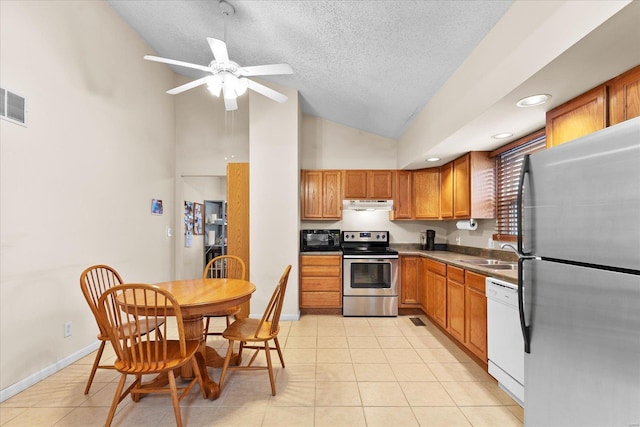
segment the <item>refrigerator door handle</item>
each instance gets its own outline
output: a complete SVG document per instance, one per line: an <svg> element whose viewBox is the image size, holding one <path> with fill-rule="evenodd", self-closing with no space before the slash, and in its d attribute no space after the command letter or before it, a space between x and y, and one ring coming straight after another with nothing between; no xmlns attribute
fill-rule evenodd
<svg viewBox="0 0 640 427"><path fill-rule="evenodd" d="M535 259L535 257L527 256L521 256L518 260L518 286L517 290L518 298L518 305L520 324L522 332L524 343L524 349L525 353L530 353L530 326L526 324L524 305L524 294L523 287L524 283L523 278L523 272L524 262L528 260Z"/></svg>
<svg viewBox="0 0 640 427"><path fill-rule="evenodd" d="M529 159L530 155L526 154L523 159L523 163L522 167L518 186L517 197L517 250L516 252L520 255L532 255L529 253L525 253L523 247L523 223L524 225L523 209L524 187L525 177L529 172L529 167L530 163Z"/></svg>

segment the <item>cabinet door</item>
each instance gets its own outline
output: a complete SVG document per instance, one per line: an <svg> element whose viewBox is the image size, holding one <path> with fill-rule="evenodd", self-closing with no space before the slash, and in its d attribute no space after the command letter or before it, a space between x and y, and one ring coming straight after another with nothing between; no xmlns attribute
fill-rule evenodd
<svg viewBox="0 0 640 427"><path fill-rule="evenodd" d="M454 161L453 170L454 200L453 198L454 215L457 219L471 216L471 195L470 188L471 184L470 179L470 155L468 154L459 158Z"/></svg>
<svg viewBox="0 0 640 427"><path fill-rule="evenodd" d="M553 147L604 128L607 126L607 86L602 85L585 93L554 109L547 112L546 117L546 128L547 148Z"/></svg>
<svg viewBox="0 0 640 427"><path fill-rule="evenodd" d="M341 171L324 171L323 174L322 210L322 217L325 219L341 219L341 205L342 201L341 190Z"/></svg>
<svg viewBox="0 0 640 427"><path fill-rule="evenodd" d="M419 265L420 269L418 285L418 299L422 309L425 313L430 314L428 311L428 286L429 282L428 273L428 263L426 258L420 257Z"/></svg>
<svg viewBox="0 0 640 427"><path fill-rule="evenodd" d="M393 172L388 170L372 170L367 172L367 198L380 199L393 199Z"/></svg>
<svg viewBox="0 0 640 427"><path fill-rule="evenodd" d="M640 116L640 65L639 65L617 77L611 82L610 101L610 126L632 118Z"/></svg>
<svg viewBox="0 0 640 427"><path fill-rule="evenodd" d="M344 199L363 199L367 198L367 170L344 170Z"/></svg>
<svg viewBox="0 0 640 427"><path fill-rule="evenodd" d="M439 168L431 168L427 169L417 170L413 172L413 185L414 215L414 219L438 219L440 207L440 193Z"/></svg>
<svg viewBox="0 0 640 427"><path fill-rule="evenodd" d="M447 314L447 284L446 277L430 272L432 276L431 288L427 291L431 293L432 303L432 317L438 324L444 328L446 328Z"/></svg>
<svg viewBox="0 0 640 427"><path fill-rule="evenodd" d="M400 259L401 282L400 299L401 305L413 306L419 304L418 288L420 267L420 258L413 256L402 256Z"/></svg>
<svg viewBox="0 0 640 427"><path fill-rule="evenodd" d="M464 344L465 336L465 297L464 270L453 266L447 266L447 331L460 342Z"/></svg>
<svg viewBox="0 0 640 427"><path fill-rule="evenodd" d="M412 219L412 172L400 170L396 173L394 205L394 219Z"/></svg>
<svg viewBox="0 0 640 427"><path fill-rule="evenodd" d="M485 292L485 281L486 277L466 270L466 284L465 305L466 319L465 344L468 349L485 362L487 361L487 306Z"/></svg>
<svg viewBox="0 0 640 427"><path fill-rule="evenodd" d="M440 167L440 217L444 219L447 218L451 218L454 216L453 207L453 193L454 189L453 182L453 161Z"/></svg>
<svg viewBox="0 0 640 427"><path fill-rule="evenodd" d="M302 185L302 203L303 219L321 219L323 216L323 172L318 170L316 171L308 170L302 172L301 187Z"/></svg>

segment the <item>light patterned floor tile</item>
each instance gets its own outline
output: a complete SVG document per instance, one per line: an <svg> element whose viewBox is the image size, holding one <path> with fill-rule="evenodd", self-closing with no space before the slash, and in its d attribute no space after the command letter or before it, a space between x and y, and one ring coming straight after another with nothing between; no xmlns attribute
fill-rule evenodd
<svg viewBox="0 0 640 427"><path fill-rule="evenodd" d="M412 407L413 411L421 427L471 427L471 425L466 418L460 409L456 407ZM499 427L498 425L493 427Z"/></svg>
<svg viewBox="0 0 640 427"><path fill-rule="evenodd" d="M415 364L391 364L391 368L393 371L397 381L438 381L426 364L422 363L417 363Z"/></svg>
<svg viewBox="0 0 640 427"><path fill-rule="evenodd" d="M388 362L392 364L413 364L422 362L422 360L418 354L412 349L398 349L384 348L383 351Z"/></svg>
<svg viewBox="0 0 640 427"><path fill-rule="evenodd" d="M316 365L316 381L356 381L353 364L349 363L343 363L321 364L320 363Z"/></svg>
<svg viewBox="0 0 640 427"><path fill-rule="evenodd" d="M343 326L318 326L318 336L327 337L339 337L346 336L345 330Z"/></svg>
<svg viewBox="0 0 640 427"><path fill-rule="evenodd" d="M388 363L386 358L382 349L350 349L351 359L353 363Z"/></svg>
<svg viewBox="0 0 640 427"><path fill-rule="evenodd" d="M357 381L388 381L397 382L396 378L391 368L388 364L354 364L354 368Z"/></svg>
<svg viewBox="0 0 640 427"><path fill-rule="evenodd" d="M287 383L280 383L276 396L271 396L269 403L270 406L296 406L313 407L315 404L315 382L291 382Z"/></svg>
<svg viewBox="0 0 640 427"><path fill-rule="evenodd" d="M365 407L364 409L367 427L391 427L395 426L400 427L404 427L419 426L418 422L411 409L407 407Z"/></svg>
<svg viewBox="0 0 640 427"><path fill-rule="evenodd" d="M351 355L349 349L345 348L319 348L317 351L317 363L346 363L351 362Z"/></svg>
<svg viewBox="0 0 640 427"><path fill-rule="evenodd" d="M345 349L349 347L346 336L318 336L317 341L317 348L340 348Z"/></svg>
<svg viewBox="0 0 640 427"><path fill-rule="evenodd" d="M492 405L502 405L501 401L478 382L463 381L465 382L442 382L441 384L446 390L458 406L469 406Z"/></svg>
<svg viewBox="0 0 640 427"><path fill-rule="evenodd" d="M364 406L408 406L408 402L398 383L394 382L358 382L358 386L360 390L360 395Z"/></svg>
<svg viewBox="0 0 640 427"><path fill-rule="evenodd" d="M315 407L315 427L335 427L339 426L360 427L366 427L366 423L363 409L360 405L356 407Z"/></svg>
<svg viewBox="0 0 640 427"><path fill-rule="evenodd" d="M23 427L46 426L51 426L63 418L68 414L73 411L74 408L28 408L18 416L13 418L6 423L2 419L2 426L15 427L19 426ZM102 423L103 425L105 420L106 420L106 412Z"/></svg>
<svg viewBox="0 0 640 427"><path fill-rule="evenodd" d="M440 382L401 382L400 386L404 393L408 401L411 406L455 406L455 402L450 396Z"/></svg>
<svg viewBox="0 0 640 427"><path fill-rule="evenodd" d="M370 336L351 336L347 337L348 344L349 348L381 348L377 338L372 335Z"/></svg>
<svg viewBox="0 0 640 427"><path fill-rule="evenodd" d="M271 406L267 408L262 426L265 427L306 427L313 426L314 421L315 407L289 407L285 406L281 407Z"/></svg>
<svg viewBox="0 0 640 427"><path fill-rule="evenodd" d="M358 383L354 381L355 382L316 382L316 397L315 406L361 406L361 401L359 392Z"/></svg>
<svg viewBox="0 0 640 427"><path fill-rule="evenodd" d="M381 348L386 349L411 349L412 347L409 341L404 336L398 337L393 336L391 337L381 336L383 337L377 337L377 340Z"/></svg>
<svg viewBox="0 0 640 427"><path fill-rule="evenodd" d="M287 338L286 343L284 343L284 347L288 349L306 349L317 348L317 336L294 336Z"/></svg>
<svg viewBox="0 0 640 427"><path fill-rule="evenodd" d="M460 409L471 423L475 427L492 427L496 426L505 427L517 427L522 425L520 420L506 407L461 407Z"/></svg>

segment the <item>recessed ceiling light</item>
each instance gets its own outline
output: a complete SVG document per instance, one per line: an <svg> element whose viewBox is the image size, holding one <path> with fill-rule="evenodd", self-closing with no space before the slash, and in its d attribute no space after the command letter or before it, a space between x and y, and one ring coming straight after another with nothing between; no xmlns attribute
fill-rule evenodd
<svg viewBox="0 0 640 427"><path fill-rule="evenodd" d="M428 162L435 162L440 160L440 158L436 157L430 157L432 158L428 158L427 161Z"/></svg>
<svg viewBox="0 0 640 427"><path fill-rule="evenodd" d="M533 95L520 100L515 104L519 107L528 107L537 106L545 103L549 99L551 98L551 95L545 94L536 94L538 95Z"/></svg>
<svg viewBox="0 0 640 427"><path fill-rule="evenodd" d="M506 133L499 133L492 136L492 138L497 139L505 139L510 137L514 134L505 132Z"/></svg>

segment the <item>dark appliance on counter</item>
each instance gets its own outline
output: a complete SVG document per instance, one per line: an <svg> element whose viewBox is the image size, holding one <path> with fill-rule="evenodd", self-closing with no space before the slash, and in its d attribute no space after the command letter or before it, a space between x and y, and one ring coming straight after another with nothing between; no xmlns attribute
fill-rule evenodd
<svg viewBox="0 0 640 427"><path fill-rule="evenodd" d="M424 250L435 250L435 230L426 230L426 232L421 232L420 241L421 239L421 249Z"/></svg>
<svg viewBox="0 0 640 427"><path fill-rule="evenodd" d="M343 253L343 316L398 316L398 252L389 247L389 231L343 231L341 241Z"/></svg>
<svg viewBox="0 0 640 427"><path fill-rule="evenodd" d="M340 229L304 229L300 231L300 252L327 251L341 251L340 238Z"/></svg>

